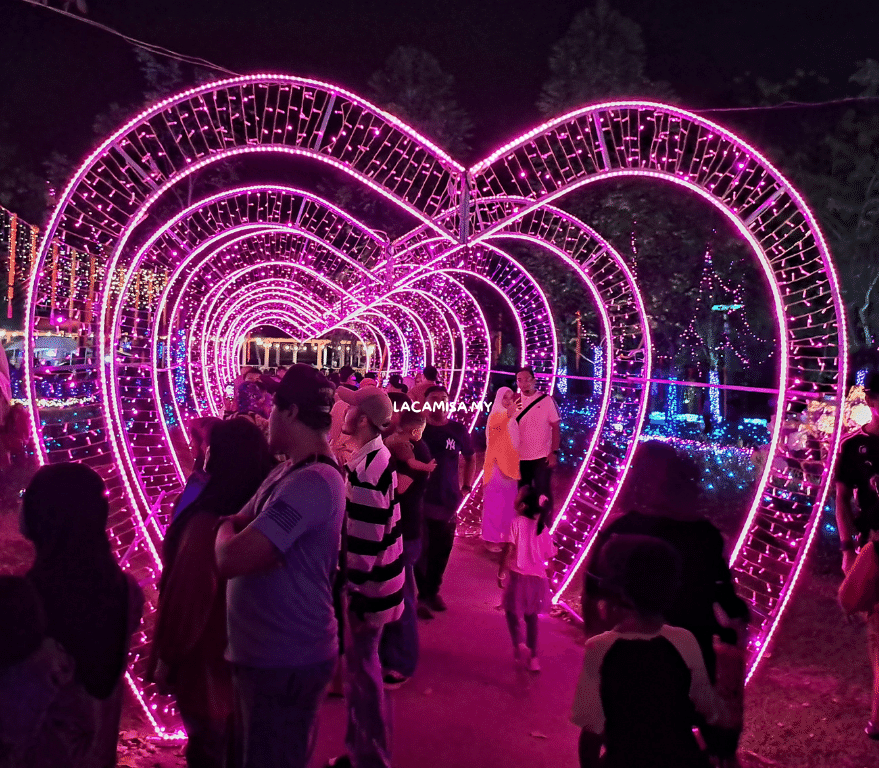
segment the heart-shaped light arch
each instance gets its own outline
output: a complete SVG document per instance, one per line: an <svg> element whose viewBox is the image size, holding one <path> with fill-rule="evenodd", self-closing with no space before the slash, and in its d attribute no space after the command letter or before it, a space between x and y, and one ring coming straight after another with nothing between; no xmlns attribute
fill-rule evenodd
<svg viewBox="0 0 879 768"><path fill-rule="evenodd" d="M172 371L193 359L171 355L181 330L183 355L206 355L228 376L240 336L250 323L273 321L290 331L342 329L375 342L399 362L445 355L459 394L480 395L487 385L487 326L462 276L478 277L503 291L515 282L528 287L530 276L502 250L505 240L524 239L570 265L597 301L608 351L602 416L556 525L566 538L552 577L558 593L571 581L613 504L642 426L650 373L649 340L642 301L622 259L588 227L549 204L580 185L627 174L685 185L724 212L750 243L769 281L781 340L780 416L818 396L841 402L846 345L837 282L821 232L798 193L762 156L726 130L687 112L658 104L631 102L590 106L553 121L508 144L468 171L404 124L352 94L325 84L287 76L259 75L203 85L156 104L117 131L84 162L66 189L47 229L29 291L26 360L31 361L37 308L63 297L91 330L99 352L100 403L77 421L44 425L34 397L30 406L33 433L42 461L82 459L97 466L112 493L111 533L127 566L147 577L158 569L159 514L181 474L163 419ZM796 480L768 465L732 557L736 579L756 612L751 674L762 655L799 574L826 493L841 424L839 411L825 445L827 459L821 481L789 493ZM174 188L200 170L243 154L265 152L310 159L343 171L422 223L391 244L338 209L304 192L253 190L239 194L275 195L257 216L237 206L225 192L172 215L152 236L149 222L173 201ZM296 298L290 290L250 311L233 299L226 263L246 253L257 269L270 269L266 243L283 251L277 270L297 268L296 285L310 285L309 296ZM538 288L524 297L508 296L519 327L523 361L554 377L557 351L551 316ZM58 237L89 255L92 281L71 281L68 295L57 294L50 264ZM176 721L166 701L129 679L159 732L170 735ZM143 302L136 288L142 274L168 282L159 302ZM192 390L214 394L220 377L191 377ZM444 330L439 340L423 319L427 311ZM328 304L325 292L350 300L348 309ZM785 454L776 429L771 444L773 457ZM461 356L474 349L482 370L463 371L475 358ZM133 672L139 674L147 638L144 634ZM623 425L623 437L607 432L611 420ZM294 277L272 273L279 284L293 285ZM199 265L192 280L183 259ZM345 268L364 277L355 286ZM34 378L28 369L25 381L33 394ZM210 313L223 304L222 323Z"/></svg>
<svg viewBox="0 0 879 768"><path fill-rule="evenodd" d="M505 196L528 198L530 204L512 212L497 208L491 217L471 215L471 225L479 240L587 183L625 176L651 178L684 186L724 213L753 250L770 286L779 339L779 394L768 462L730 560L738 587L750 601L755 617L748 677L752 675L766 649L803 566L828 492L841 433L847 351L843 309L836 274L821 229L799 193L760 153L726 129L684 110L648 102L618 102L582 108L548 123L507 144L468 172L472 197ZM772 458L788 458L778 433L784 420L816 400L831 400L837 407L831 430L821 439L823 467L819 483L793 478L789 469L777 469ZM597 531L593 528L564 583L568 583L586 556Z"/></svg>

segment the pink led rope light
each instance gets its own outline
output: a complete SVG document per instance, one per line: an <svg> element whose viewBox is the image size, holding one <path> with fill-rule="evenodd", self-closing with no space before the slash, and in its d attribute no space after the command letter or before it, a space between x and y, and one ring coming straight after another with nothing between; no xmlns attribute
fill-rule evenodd
<svg viewBox="0 0 879 768"><path fill-rule="evenodd" d="M45 261L45 254L49 243L53 237L62 211L70 198L72 191L84 176L86 170L116 139L120 137L137 122L137 118L129 124L121 129L109 139L83 164L66 189L61 202L53 215L46 237L46 244L43 249L40 262ZM38 280L36 276L28 291L29 303L29 330L25 348L31 353L33 346L32 333L35 301L33 301L37 286ZM31 428L36 444L40 446L41 456L43 455L43 447L40 442L36 422L36 415L32 408L30 412ZM129 498L134 499L127 472L123 472L121 478L125 488L126 494ZM124 462L120 461L120 453L127 453L119 450L120 446L116 445L112 439L110 443L118 466L124 466ZM106 405L107 399L106 372L102 368L102 394ZM26 374L26 383L33 392L33 382L29 370ZM101 352L107 347L107 340L104 334L101 339ZM107 272L112 274L115 265L116 257L114 257ZM106 302L102 307L101 317L106 321ZM169 103L174 100L170 100L154 108L154 112L161 110L165 104ZM135 222L139 221L141 217L132 217ZM185 93L184 98L197 90ZM119 412L111 414L118 419ZM240 82L244 79L236 79L235 83Z"/></svg>
<svg viewBox="0 0 879 768"><path fill-rule="evenodd" d="M129 271L129 277L141 262L143 256L163 234L194 214L216 204L254 193L270 192L284 194L309 200L324 208L329 210L361 231L365 232L377 243L382 241L372 230L321 198L298 189L271 185L251 185L244 187L240 187L213 195L192 205L174 217L155 233L141 249ZM321 240L326 247L348 263L363 272L365 276L372 277L359 264ZM185 259L178 267L173 278L169 280L165 295L176 282L177 275L188 266L191 259ZM189 365L191 391L195 391L192 380L193 367ZM285 231L295 231L310 234L300 228L285 228ZM180 468L175 453L174 460L179 474ZM178 307L176 303L171 317L175 317ZM180 296L186 289L185 284L180 290ZM197 249L192 256L202 252L202 249ZM173 406L180 416L176 401ZM255 235L265 231L260 229L253 233ZM164 297L160 304L160 313L164 303ZM229 230L224 230L223 235L228 234ZM228 247L230 243L224 243L224 247ZM154 350L156 345L154 332ZM211 259L211 253L206 258ZM155 380L154 387L158 387ZM170 442L170 436L166 435Z"/></svg>
<svg viewBox="0 0 879 768"><path fill-rule="evenodd" d="M539 212L552 214L553 218L565 221L583 232L589 240L596 242L604 253L610 257L622 274L638 313L644 351L647 358L648 371L645 375L649 378L650 358L651 347L645 309L633 275L622 257L602 238L593 230L571 215L549 206L542 206ZM521 223L524 217L518 217L508 224L508 230L489 237L521 239L546 248L564 261L582 277L593 295L594 302L600 313L604 335L609 348L608 359L614 359L612 325L603 298L599 293L587 268L564 250L540 238L515 231L512 227ZM605 425L611 390L611 369L607 366L605 376L605 386L596 427L572 487L551 528L554 533L560 523L566 519L566 511L579 486ZM636 445L643 423L643 413L635 425L631 446ZM642 387L641 404L646 403L648 387ZM592 531L599 530L607 515L606 511ZM594 254L590 253L585 260L588 265L594 261ZM564 586L573 578L576 568L571 570ZM591 543L587 541L584 549L587 553ZM558 228L554 223L550 228L557 232ZM606 509L612 509L612 498ZM525 200L511 201L523 204ZM556 601L562 589L555 596Z"/></svg>
<svg viewBox="0 0 879 768"><path fill-rule="evenodd" d="M511 309L519 332L519 337L522 341L521 352L521 361L526 360L527 351L525 340L527 336L520 315L516 307L504 290L504 286L497 285L484 274L473 269L455 266L446 263L456 258L466 246L456 246L449 251L436 254L430 261L417 264L416 272L412 273L411 281L438 271L467 274L485 281L496 288ZM523 279L527 280L542 297L547 307L547 319L551 318L545 294L540 287L519 264L501 249L497 248L489 248L501 258L522 272Z"/></svg>
<svg viewBox="0 0 879 768"><path fill-rule="evenodd" d="M830 263L826 248L820 233L814 223L814 218L802 202L798 195L793 191L792 198L798 205L799 210L803 213L806 220L806 226L816 238L825 274L827 274L833 296L833 305L839 318L841 315L841 307L838 294L838 286L836 276ZM30 324L28 330L28 337L26 340L26 350L29 343L32 348L33 330L34 306L33 299L39 288L39 278L36 276L29 286L28 296L29 304L29 315ZM775 611L776 620L780 613L789 598L791 590L798 576L802 566L802 558L796 564L793 577L785 591L781 596L780 601L780 608ZM39 446L40 446L41 456L43 456L44 447L39 442L38 437L38 432L36 422L36 413L35 409L31 409L30 414L31 424L31 428ZM800 559L814 536L815 529L814 524L809 528L806 542L806 546L801 548L800 553ZM51 237L48 235L42 246L40 264L45 261L45 257ZM60 205L53 216L52 224L53 232L55 227L60 220L60 213L61 207ZM832 442L834 447L839 437L840 424L837 421L832 438ZM786 393L787 397L794 399L800 395L795 391L788 391L788 386L781 387ZM845 362L846 351L844 345L844 337L840 349L840 361ZM657 106L640 103L635 103L636 108L643 108L648 111ZM745 545L746 537L744 533L737 545L737 551L741 551ZM33 392L33 381L29 370L26 374L26 382ZM121 475L121 479L126 490L130 492L130 488L124 471ZM773 454L777 451L777 433L773 438L771 446ZM68 187L64 196L68 196L77 179L75 178ZM823 485L820 496L823 505L823 499L826 495L826 485ZM569 191L574 187L570 184L570 180L565 180L566 190ZM774 623L770 628L768 633L765 639L768 641L774 629ZM777 414L783 413L783 403L779 403ZM529 135L532 138L540 134L541 128ZM678 110L678 114L684 118L689 119L690 116ZM494 155L487 163L493 161L499 157L501 152ZM374 189L379 185L369 182L365 182L369 186ZM754 513L748 516L751 523L756 512L756 509L751 511ZM735 143L738 141L730 134L727 136ZM478 197L478 191L474 189L472 197ZM764 474L762 481L764 486L768 475ZM514 142L505 149L512 149L517 142ZM598 127L599 135L604 131L604 127ZM625 107L632 108L632 104L626 104L620 103ZM705 198L710 197L710 192L706 189ZM664 176L668 174L668 170L659 172ZM608 134L604 134L604 139L613 138ZM588 112L590 110L580 110L577 114ZM596 126L604 118L597 118ZM416 213L415 215L423 221L426 217L421 217ZM642 171L636 175L648 175ZM479 168L486 165L486 162L476 167ZM543 197L543 202L552 198ZM430 224L431 228L437 228L435 224ZM602 177L609 177L609 174L604 173ZM553 121L555 122L547 125L555 125L559 121ZM606 147L605 149L605 155L609 158ZM723 201L719 201L718 205L724 205ZM780 301L777 290L775 296ZM106 319L106 315L102 313L101 317ZM621 105L611 105L618 108ZM381 189L375 189L382 194ZM393 200L393 194L388 198ZM484 229L479 231L484 235ZM277 146L272 150L278 151ZM769 166L764 162L763 167ZM269 151L266 147L262 151ZM328 158L321 158L326 162ZM751 153L753 157L757 153ZM753 215L757 217L759 212ZM784 334L784 338L787 338L787 334ZM113 448L113 444L111 440L111 448ZM477 180L474 180L474 187L475 185ZM106 396L104 401L106 407ZM783 368L786 372L787 367ZM223 155L227 157L232 155ZM694 181L693 183L696 187L697 186ZM111 268L108 273L112 272ZM738 142L740 146L743 144ZM825 473L825 481L827 476ZM820 503L818 506L820 510ZM760 654L762 657L762 650ZM772 283L774 289L774 283Z"/></svg>
<svg viewBox="0 0 879 768"><path fill-rule="evenodd" d="M265 324L274 324L267 320L253 320L249 307L247 315L235 317L236 325L229 326L228 321L216 324L218 329L210 334L210 339L214 352L214 388L204 383L205 389L211 393L211 397L215 402L214 393L215 387L222 387L223 382L231 381L235 378L240 349L239 341L248 329ZM275 299L276 304L283 300L285 306L292 310L291 317L297 318L296 324L292 321L287 333L298 343L312 336L303 332L303 315L311 314L299 291L288 285L279 285L270 282L269 288L254 286L253 292L247 295L249 300L253 301L266 295ZM204 330L202 339L204 345L204 337L210 333Z"/></svg>
<svg viewBox="0 0 879 768"><path fill-rule="evenodd" d="M193 347L197 336L200 349L200 360L208 361L207 347L209 337L226 334L218 329L225 326L233 315L239 314L243 305L254 302L264 294L277 299L281 290L290 306L299 308L299 333L309 337L314 329L319 336L324 307L309 301L310 296L301 292L301 286L295 279L296 271L307 274L336 291L337 286L314 271L291 262L268 262L268 264L286 267L295 274L285 279L276 276L253 281L239 287L229 294L231 284L251 271L265 269L267 262L241 269L225 279L218 287L218 292L210 296L198 307L188 334ZM216 359L215 365L209 368L209 374L218 374ZM203 316L206 326L202 329L198 319ZM219 381L213 381L214 386L219 386ZM205 384L206 390L213 389Z"/></svg>
<svg viewBox="0 0 879 768"><path fill-rule="evenodd" d="M191 251L180 264L168 281L164 290L157 303L156 317L161 317L164 310L181 274L185 272L190 262L198 258L204 252L210 252L212 244L224 237L225 233L219 233ZM179 315L180 305L186 294L187 287L197 274L197 270L186 271L186 277L179 289L169 315L172 320ZM151 356L154 361L158 359L159 329L159 323L154 323L152 328L151 341ZM153 365L153 390L157 397L160 391L156 366ZM261 225L247 225L245 233L239 235L233 243L251 236L251 231ZM172 405L179 423L183 423L183 417L174 398ZM182 477L182 473L176 453L172 451L173 459L178 470L178 474ZM166 438L170 445L170 437L165 420L161 419ZM170 372L166 372L168 389L173 391L173 381L171 381ZM170 342L170 333L168 337Z"/></svg>
<svg viewBox="0 0 879 768"><path fill-rule="evenodd" d="M436 296L429 290L415 290L416 284L441 274L445 274L446 270L437 270L429 275L417 275L404 281L383 297L382 301L389 296L393 296L405 291L414 291L430 302L436 303L444 307L447 313L447 317L451 317L458 327L458 332L463 344L463 356L462 367L466 365L467 353L467 334L464 328L458 320L458 313L448 303ZM488 348L489 334L486 321L477 303L471 297L468 303L477 313L480 321L486 348ZM446 278L456 287L459 299L470 295L463 285L446 274ZM459 397L463 380L462 378L456 387L450 391L450 399L455 400ZM453 371L456 367L454 345L451 345L451 354L450 367ZM404 364L404 370L409 370L409 366Z"/></svg>
<svg viewBox="0 0 879 768"><path fill-rule="evenodd" d="M188 337L191 350L199 337L202 355L200 359L207 360L205 346L207 337L212 331L201 329L200 317L205 314L211 324L220 319L224 323L227 317L215 315L221 310L215 304L223 298L223 292L228 290L231 282L247 272L266 269L268 265L287 268L294 273L298 271L308 275L331 288L335 288L335 284L327 280L319 272L292 262L261 262L237 271L232 279L224 278L208 296L208 298L199 303L190 325ZM303 314L300 320L300 334L309 335L309 330L319 327L326 307L313 301L304 294L295 303L301 306ZM267 280L260 280L261 284L267 282L299 284L294 279L276 276ZM193 372L195 367L189 366L191 386L195 386L193 382ZM237 289L238 291L247 290L247 285ZM181 298L186 294L181 293Z"/></svg>
<svg viewBox="0 0 879 768"><path fill-rule="evenodd" d="M542 199L549 201L556 199L582 186L608 178L628 176L657 178L679 184L698 194L717 208L729 219L752 248L757 256L773 295L777 326L780 330L779 338L787 338L786 319L778 285L774 278L768 258L753 236L736 215L699 186L667 172L632 169L604 173L580 180ZM757 512L762 494L772 463L768 462L762 473L760 484L740 535L730 558L732 564L750 531L754 517ZM525 207L500 223L491 227L477 238L477 242L494 235L511 222L522 218L538 207L536 203L529 207ZM777 446L784 400L780 398L776 412L775 425L770 444L770 455L774 456ZM781 362L779 368L781 372L780 391L787 391L788 350L786 345L780 345ZM587 549L579 559L581 563L588 553ZM571 582L569 577L562 588ZM606 513L601 520L608 518Z"/></svg>
<svg viewBox="0 0 879 768"><path fill-rule="evenodd" d="M167 299L167 294L173 289L177 277L186 267L190 260L197 258L202 251L209 251L212 241L207 241L203 245L191 252L174 276L169 282L159 301L156 316L161 316ZM197 275L197 270L190 270L171 310L170 318L177 317L182 302L186 294L186 288ZM157 348L159 341L158 332L159 324L154 322L152 332L151 346L152 358L155 362L158 358ZM158 372L155 365L152 365L154 396L159 398ZM179 423L185 422L176 399L172 398L172 406ZM178 471L178 476L182 478L182 471L175 451L171 451L172 459ZM165 420L160 418L168 445L172 443ZM192 387L194 370L193 366L186 366L191 388ZM166 371L167 385L171 392L174 388L171 378L171 371ZM237 239L243 240L250 237L252 233L241 234ZM161 412L161 407L157 400L158 412ZM190 343L185 344L186 349L190 349Z"/></svg>
<svg viewBox="0 0 879 768"><path fill-rule="evenodd" d="M562 250L535 237L509 233L507 237L524 241L546 249L561 258L574 268L593 297L594 305L600 317L604 340L608 347L608 359L613 359L614 342L611 323L606 307L596 287L587 273ZM564 518L566 510L571 499L576 492L603 429L611 393L610 378L611 374L609 365L604 377L604 390L595 429L589 443L571 489L550 529L551 534L555 532L559 524Z"/></svg>
<svg viewBox="0 0 879 768"><path fill-rule="evenodd" d="M586 558L597 533L605 523L624 480L632 454L642 427L648 403L649 386L642 385L638 409L619 479L592 531L583 542L581 553L563 573L562 582L554 591L553 602L557 602ZM515 233L498 233L499 237L509 237L526 241L547 249L566 262L585 278L600 315L608 351L608 360L616 360L616 346L610 318L605 305L590 276L583 268L560 248L531 236ZM611 393L611 366L606 366L605 385L597 422L586 453L570 490L551 529L553 533L567 517L569 507L574 496L579 492L582 479L588 468L596 446L606 426ZM641 329L645 351L645 378L649 379L651 366L649 326L646 321L640 295L635 289L632 297L637 297L639 314L642 319ZM631 282L631 287L635 288L634 279L628 269L621 269Z"/></svg>
<svg viewBox="0 0 879 768"><path fill-rule="evenodd" d="M135 226L142 221L151 207L168 189L196 171L227 158L250 152L270 151L298 155L309 155L333 165L340 166L324 156L314 156L311 152L285 146L247 146L221 151L187 167L174 175L147 197L120 236L109 260L107 272L112 274L122 251ZM102 366L101 384L104 403L110 402L111 422L122 423L116 400L117 389L114 377L109 376ZM117 464L124 468L130 477L137 477L137 472L128 459L130 444L129 436L123 435L127 450L122 450L112 429L110 444ZM411 207L347 167L340 167L345 171L389 199L408 209ZM107 318L109 293L104 292L99 317ZM101 360L107 355L108 338L105 333L100 336ZM139 482L136 487L142 508L149 507ZM418 218L426 219L415 209L409 211ZM125 484L126 492L132 488L131 484L126 477ZM118 323L114 323L114 338L118 330ZM135 506L139 506L135 497L130 496ZM106 328L106 320L101 323Z"/></svg>
<svg viewBox="0 0 879 768"><path fill-rule="evenodd" d="M279 231L292 232L305 236L311 234L302 229L276 225L267 229L263 226L256 224L245 224L237 228L218 233L207 241L191 251L179 264L159 300L157 315L161 315L167 300L168 295L176 284L180 274L186 272L187 278L179 289L170 317L176 317L188 286L198 272L190 268L190 263L195 259L203 256L204 261L209 261L214 253L210 250L217 241L222 241L221 248L228 248L250 237L254 237L269 231ZM229 199L232 195L219 194L195 204L162 227L140 250L135 260L135 265L129 273L128 282L130 284L130 276L145 254L163 234L187 216L219 200ZM347 263L362 270L361 266L323 241L311 236L315 242L319 242ZM249 191L268 189L292 194L300 191L289 188L274 188L262 186L243 188ZM157 334L158 325L154 323L152 343L152 358L156 360L158 339ZM228 235L245 230L247 234L227 240ZM344 216L345 220L355 226L359 223L350 217ZM307 195L312 201L322 203L318 197ZM179 410L175 400L173 407L180 420ZM191 387L193 367L188 367ZM167 428L162 419L166 436L170 445L170 437L167 433ZM180 467L175 453L174 461L179 473ZM158 381L154 378L154 389L158 392ZM174 388L169 380L168 386ZM240 187L234 196L241 191ZM364 227L364 231L372 232ZM334 210L332 206L326 206Z"/></svg>
<svg viewBox="0 0 879 768"><path fill-rule="evenodd" d="M604 173L579 181L543 199L548 202L556 199L581 186L609 178L626 176L651 177L673 182L685 187L698 194L720 210L735 226L757 255L773 295L777 326L780 330L779 338L787 338L786 320L778 285L774 278L768 258L756 240L736 215L704 190L691 182L663 171L648 171L631 169ZM734 567L736 557L750 532L753 521L759 507L763 489L771 469L771 461L767 461L755 496L736 544L729 560ZM576 566L572 569L554 597L556 601L562 591L567 587L576 571L588 555L594 536L606 522L610 507L608 508L577 560ZM785 400L780 397L776 408L775 428L771 436L770 455L775 456ZM522 218L538 206L534 205L530 208L523 208L518 213L486 231L477 240L492 236L508 223ZM780 390L787 391L788 350L786 345L780 345L781 362L779 368L781 373ZM756 669L756 664L762 656L762 649L750 669ZM614 499L622 486L618 485L614 492ZM627 465L623 472L623 478L629 469Z"/></svg>
<svg viewBox="0 0 879 768"><path fill-rule="evenodd" d="M394 290L394 294L409 291L418 294L429 301L442 304L447 310L450 316L457 321L458 314L444 301L433 295L429 291L410 286ZM467 352L474 346L467 343L467 334L462 325L458 323L463 345L462 371L466 368L474 355ZM490 366L490 354L489 357L476 361L476 370L483 373L480 400L484 399L488 384L487 375L483 374ZM476 317L479 322L483 340L487 340L491 337L484 315L476 302L471 298L470 304L476 312ZM464 383L463 375L450 393L450 401L456 401L460 399ZM460 288L461 298L465 295L470 296L462 284L447 274L446 278ZM475 411L467 430L472 430L479 413ZM490 345L486 342L485 347L487 352ZM473 337L478 339L478 334L474 333Z"/></svg>
<svg viewBox="0 0 879 768"><path fill-rule="evenodd" d="M512 152L552 129L586 114L595 115L604 110L643 110L647 112L662 110L674 114L681 119L708 126L734 145L740 148L765 171L775 178L770 180L781 187L794 202L818 248L823 269L829 280L837 322L842 316L837 281L823 237L811 212L797 193L762 156L730 133L691 114L669 107L641 102L621 102L579 110L546 124L503 147L469 172L475 178L505 155L511 156ZM768 277L775 306L780 338L788 339L786 317L776 278L765 254L738 215L738 211L689 179L666 171L648 171L638 168L611 172L596 169L595 175L602 178L618 175L663 176L686 186L700 194L725 213L755 250ZM827 491L826 481L829 475L826 471L812 509L812 518L807 530L805 545L799 547L799 557L774 613L774 618L750 666L749 677L763 654L800 573L804 558L817 526L817 512L823 505ZM733 553L734 562L748 538L768 478L771 462L767 462L754 502ZM605 145L609 138L616 138L615 133L608 134L597 117L596 128L607 169L613 158ZM545 202L580 185L579 181L566 180L562 183L552 179L562 190L539 197L539 202ZM788 394L788 351L785 343L782 347L781 390ZM844 325L838 325L839 355L840 368L844 369L846 357ZM749 226L778 200L777 195L760 204L748 221ZM831 438L829 454L835 454L840 434L839 409ZM778 432L777 428L771 439L770 452L774 457L778 449ZM779 400L776 415L778 424L786 402L788 397ZM838 380L836 388L837 403L842 402L841 384ZM747 163L742 162L736 181L740 180ZM635 162L640 166L643 160L639 154ZM474 187L478 187L479 179L474 178ZM656 154L648 159L655 160Z"/></svg>

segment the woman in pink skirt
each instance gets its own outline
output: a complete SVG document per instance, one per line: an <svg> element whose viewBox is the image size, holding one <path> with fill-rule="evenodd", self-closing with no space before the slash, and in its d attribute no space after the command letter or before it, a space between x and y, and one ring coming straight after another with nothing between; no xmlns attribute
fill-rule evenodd
<svg viewBox="0 0 879 768"><path fill-rule="evenodd" d="M483 480L483 494L482 537L488 549L494 552L500 552L502 543L506 540L515 512L515 503L519 474L519 457L511 442L509 424L516 411L515 395L509 387L502 387L497 391L493 407L488 417L486 429L487 446L485 454Z"/></svg>
<svg viewBox="0 0 879 768"><path fill-rule="evenodd" d="M550 507L548 499L531 486L523 486L516 499L517 515L512 522L499 567L498 584L505 590L502 602L513 645L515 659L533 672L541 671L538 656L538 614L548 611L550 594L546 570L547 562L556 552L548 527ZM526 630L525 643L521 640L521 622L523 618Z"/></svg>

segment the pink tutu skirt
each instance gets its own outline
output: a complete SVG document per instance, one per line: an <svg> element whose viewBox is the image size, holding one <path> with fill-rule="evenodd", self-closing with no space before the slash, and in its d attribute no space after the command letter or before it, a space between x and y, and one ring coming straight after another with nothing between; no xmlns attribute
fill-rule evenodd
<svg viewBox="0 0 879 768"><path fill-rule="evenodd" d="M524 575L514 571L510 571L502 602L503 611L520 616L548 613L550 606L550 592L547 577Z"/></svg>

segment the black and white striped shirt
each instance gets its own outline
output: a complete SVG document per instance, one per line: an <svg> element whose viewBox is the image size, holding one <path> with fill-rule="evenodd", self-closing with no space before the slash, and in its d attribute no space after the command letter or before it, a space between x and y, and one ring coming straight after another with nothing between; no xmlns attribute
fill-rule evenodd
<svg viewBox="0 0 879 768"><path fill-rule="evenodd" d="M396 494L397 476L390 454L380 436L356 450L347 464L346 500L347 516L347 556L349 609L375 627L401 618L403 607L404 566L402 558L403 548L400 509Z"/></svg>

